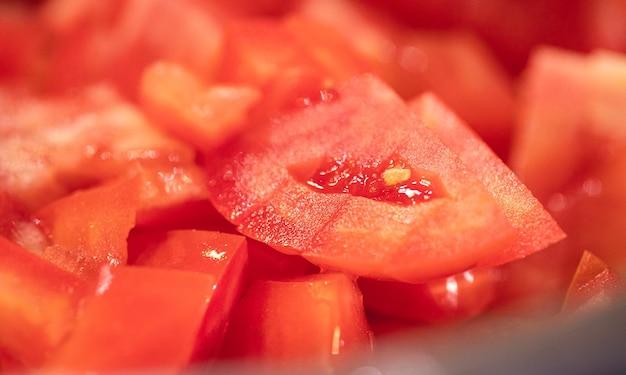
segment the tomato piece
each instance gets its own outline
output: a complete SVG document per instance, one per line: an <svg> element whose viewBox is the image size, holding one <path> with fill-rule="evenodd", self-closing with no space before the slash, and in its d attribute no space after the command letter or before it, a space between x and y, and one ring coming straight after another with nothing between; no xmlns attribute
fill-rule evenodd
<svg viewBox="0 0 626 375"><path fill-rule="evenodd" d="M125 173L131 165L138 161L150 162L193 161L196 153L190 146L168 137L156 129L136 107L123 100L109 86L103 85L76 90L75 95L63 95L54 97L37 95L15 89L0 88L0 111L2 115L0 126L0 185L29 213L52 201L76 189L90 186Z"/></svg>
<svg viewBox="0 0 626 375"><path fill-rule="evenodd" d="M29 367L40 365L47 357L67 336L73 328L81 300L87 292L87 285L84 281L10 241L4 237L0 237L0 294L0 352L6 353L16 362Z"/></svg>
<svg viewBox="0 0 626 375"><path fill-rule="evenodd" d="M185 217L189 214L193 217L198 217L199 213L194 212L195 208L192 204L204 201L208 198L206 186L206 177L204 171L194 163L172 163L162 163L138 164L128 172L128 179L138 178L140 182L140 187L137 209L136 224L141 227L160 226L160 227L182 225L192 219ZM202 208L207 207L203 204Z"/></svg>
<svg viewBox="0 0 626 375"><path fill-rule="evenodd" d="M345 39L338 31L324 23L311 17L304 16L294 13L287 15L283 20L284 27L294 39L295 43L305 47L307 54L332 78L338 80L345 80L352 76L372 71L372 66L364 57L359 54L349 40Z"/></svg>
<svg viewBox="0 0 626 375"><path fill-rule="evenodd" d="M328 371L350 355L371 350L371 337L362 304L362 297L354 281L339 272L306 276L278 281L258 280L251 285L235 308L227 332L222 352L224 359L252 360L277 368L287 368L300 362L311 364L311 368L320 368Z"/></svg>
<svg viewBox="0 0 626 375"><path fill-rule="evenodd" d="M626 280L617 272L596 256L592 252L584 251L568 289L562 308L564 312L569 313L580 311L587 311L605 306L614 301L618 300L626 289Z"/></svg>
<svg viewBox="0 0 626 375"><path fill-rule="evenodd" d="M523 84L524 100L521 104L520 134L513 150L511 161L512 168L550 211L569 236L571 263L576 264L583 250L590 249L610 266L622 272L626 267L626 258L622 250L626 242L626 237L621 227L626 202L622 193L626 185L622 171L626 163L626 135L621 124L626 115L625 109L626 97L623 90L622 78L626 73L626 60L622 55L605 52L597 52L586 55L552 48L545 48L535 53Z"/></svg>
<svg viewBox="0 0 626 375"><path fill-rule="evenodd" d="M72 333L43 366L42 370L60 372L112 372L157 369L161 371L179 371L189 364L205 317L207 306L213 294L214 276L195 272L131 266L112 267L103 266L94 293L86 298Z"/></svg>
<svg viewBox="0 0 626 375"><path fill-rule="evenodd" d="M313 33L317 33L316 25L309 21L291 17L281 18L244 18L231 19L226 25L224 53L229 59L224 59L218 75L219 82L235 83L254 86L262 91L263 99L252 113L253 121L258 118L265 119L287 109L298 107L301 101L306 100L307 96L319 88L347 75L344 57L352 56L348 50L343 50L341 41L334 41L337 37L330 31L321 26L324 35L333 35L326 38L313 38L313 43L309 42L309 35L302 32L309 30ZM300 27L303 22L305 30Z"/></svg>
<svg viewBox="0 0 626 375"><path fill-rule="evenodd" d="M488 262L481 265L494 265L526 256L543 249L565 238L565 234L548 212L504 162L499 158L479 136L451 111L435 96L431 94L425 94L412 100L409 104L413 111L429 128L435 132L450 149L458 155L472 173L476 174L496 201L517 233L516 240L507 251L503 251L500 255L501 261L497 257Z"/></svg>
<svg viewBox="0 0 626 375"><path fill-rule="evenodd" d="M164 59L178 62L204 78L212 77L221 58L222 40L222 24L198 1L156 1L128 0L102 4L82 4L74 1L56 0L47 2L42 12L42 17L52 36L53 59L48 76L49 80L47 84L52 90L61 91L75 87L105 80L111 83L126 97L136 99L141 73L146 66L157 60Z"/></svg>
<svg viewBox="0 0 626 375"><path fill-rule="evenodd" d="M285 253L298 253L323 268L340 269L353 274L414 282L461 272L480 262L499 256L514 238L513 230L493 199L483 185L437 137L414 117L404 102L384 84L373 76L362 76L350 80L335 88L335 94L330 99L268 122L262 136L244 137L207 159L210 198L220 212L238 227L241 233L266 243ZM441 181L442 191L437 192L438 198L419 203L399 204L346 193L336 194L320 192L303 182L301 176L315 174L318 162L333 158L350 158L358 165L385 164L396 155L406 162L405 169L427 172ZM401 182L402 177L395 176L389 180Z"/></svg>
<svg viewBox="0 0 626 375"><path fill-rule="evenodd" d="M44 250L43 256L63 268L83 278L92 280L99 276L101 266L105 265L116 266L126 264L127 258L127 244L126 239L130 231L134 227L140 186L140 178L122 179L96 187L79 191L54 201L34 214L37 221L48 235L53 244Z"/></svg>
<svg viewBox="0 0 626 375"><path fill-rule="evenodd" d="M337 32L370 64L371 70L381 77L405 99L409 99L426 91L432 91L465 120L502 158L508 154L514 117L514 94L511 78L487 46L477 35L466 29L428 30L407 28L385 14L384 9L390 9L388 5L375 8L351 0L313 0L303 2L300 12ZM462 8L464 4L458 4L457 8Z"/></svg>
<svg viewBox="0 0 626 375"><path fill-rule="evenodd" d="M248 257L246 241L243 236L210 231L194 230L149 230L133 232L129 238L129 264L170 269L178 269L205 273L214 277L213 288L213 294L207 308L207 315L193 356L193 360L204 360L215 355L218 350L234 305L241 295L244 286Z"/></svg>
<svg viewBox="0 0 626 375"><path fill-rule="evenodd" d="M209 149L218 146L240 131L246 125L247 113L261 98L261 94L258 89L245 85L207 85L185 67L174 63L164 62L158 62L149 66L142 75L139 93L143 105L152 116L157 124L161 125L163 129L170 133L200 149Z"/></svg>
<svg viewBox="0 0 626 375"><path fill-rule="evenodd" d="M363 294L365 308L369 311L385 316L419 323L438 324L457 322L477 316L486 310L495 297L497 273L494 269L484 268L475 268L456 275L419 284L412 284L361 278L358 282L359 287Z"/></svg>

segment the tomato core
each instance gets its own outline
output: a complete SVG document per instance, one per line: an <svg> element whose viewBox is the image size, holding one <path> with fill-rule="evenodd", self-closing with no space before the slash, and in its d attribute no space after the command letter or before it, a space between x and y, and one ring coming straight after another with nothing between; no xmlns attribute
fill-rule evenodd
<svg viewBox="0 0 626 375"><path fill-rule="evenodd" d="M358 160L347 155L337 157L326 157L307 164L300 165L299 171L292 170L292 175L297 179L311 188L322 193L348 194L401 205L411 205L447 195L442 183L437 177L425 171L412 168L398 156L392 156L385 160L364 161ZM302 173L307 169L310 173Z"/></svg>

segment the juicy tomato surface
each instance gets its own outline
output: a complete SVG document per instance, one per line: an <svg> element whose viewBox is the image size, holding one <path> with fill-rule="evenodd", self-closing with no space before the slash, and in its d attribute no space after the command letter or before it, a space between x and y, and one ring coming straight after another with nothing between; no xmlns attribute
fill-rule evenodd
<svg viewBox="0 0 626 375"><path fill-rule="evenodd" d="M448 348L460 332L489 332L503 338L536 323L582 317L624 299L626 280L626 174L626 4L623 0L525 1L292 0L232 1L175 0L92 2L73 0L0 1L0 373L165 371L177 372L245 363L255 370L317 369L330 374L356 363L363 371L385 337L404 332L427 343L434 334ZM496 323L501 320L519 322L508 328Z"/></svg>

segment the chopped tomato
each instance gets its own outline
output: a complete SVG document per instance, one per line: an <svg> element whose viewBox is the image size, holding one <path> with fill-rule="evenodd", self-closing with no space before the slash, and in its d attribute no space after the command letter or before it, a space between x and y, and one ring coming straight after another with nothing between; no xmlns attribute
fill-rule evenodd
<svg viewBox="0 0 626 375"><path fill-rule="evenodd" d="M437 137L413 116L406 105L388 87L372 76L363 76L338 86L328 100L270 122L265 138L243 139L210 158L207 166L211 199L218 209L245 234L287 253L298 253L318 265L360 275L407 281L422 281L460 272L488 259L499 256L514 238L513 231L503 214L483 185ZM349 182L356 191L335 193L326 186L315 186L313 178L327 167L334 171L344 159L359 167L343 171L335 177ZM410 199L398 205L393 198L367 198L368 183L377 181L379 175L384 186ZM430 200L411 186L431 186L436 195ZM367 173L368 167L380 165L384 173L377 175ZM324 164L334 158L337 164ZM389 164L397 158L398 164Z"/></svg>
<svg viewBox="0 0 626 375"><path fill-rule="evenodd" d="M461 29L435 30L411 29L398 24L397 20L387 17L378 10L361 3L349 0L312 0L303 2L300 12L337 32L370 64L371 70L381 77L404 98L409 99L426 91L432 91L457 113L503 158L508 154L514 118L514 94L511 78L482 39L470 31ZM351 74L358 74L358 69Z"/></svg>
<svg viewBox="0 0 626 375"><path fill-rule="evenodd" d="M188 202L202 202L208 198L208 193L206 187L206 177L204 173L195 163L171 163L151 163L147 165L137 164L128 174L127 179L138 178L140 188L136 216L137 226L161 226L172 225L190 220L186 216L199 217L192 207L188 207Z"/></svg>
<svg viewBox="0 0 626 375"><path fill-rule="evenodd" d="M224 359L254 360L278 368L289 368L301 361L326 372L351 355L372 349L371 337L362 304L362 297L354 281L342 274L332 273L307 276L277 281L259 280L252 284L236 307L231 319L222 352Z"/></svg>
<svg viewBox="0 0 626 375"><path fill-rule="evenodd" d="M154 119L164 130L201 150L210 149L220 145L239 132L245 126L248 112L260 99L261 95L258 89L245 85L207 85L185 67L174 63L158 62L149 66L143 73L139 91L140 98L144 106Z"/></svg>
<svg viewBox="0 0 626 375"><path fill-rule="evenodd" d="M20 90L0 87L0 110L2 117L0 124L0 182L2 189L8 191L19 204L24 206L28 213L78 188L87 187L122 174L136 161L154 162L193 161L196 152L188 145L167 137L155 128L136 107L123 100L107 85L77 89L75 93L53 97L38 95Z"/></svg>
<svg viewBox="0 0 626 375"><path fill-rule="evenodd" d="M1 350L16 362L30 368L41 365L55 348L63 342L73 328L82 298L87 292L87 286L84 281L8 240L4 237L0 237L0 296L0 344Z"/></svg>
<svg viewBox="0 0 626 375"><path fill-rule="evenodd" d="M93 294L87 297L72 332L44 365L45 371L62 372L113 372L158 369L162 371L179 371L189 365L205 317L207 306L212 297L215 276L196 272L129 266L114 267L103 266Z"/></svg>
<svg viewBox="0 0 626 375"><path fill-rule="evenodd" d="M626 95L623 90L623 79L626 75L626 57L606 52L597 52L587 55L551 48L536 51L523 83L523 100L520 105L522 115L520 123L518 140L514 146L511 160L512 168L545 205L569 236L571 260L575 265L584 249L593 249L594 253L620 272L626 269L626 258L622 249L626 244L626 236L622 226L626 200L623 192L626 187L623 171L626 164L626 133L621 125L626 117Z"/></svg>
<svg viewBox="0 0 626 375"><path fill-rule="evenodd" d="M49 239L30 217L25 208L21 206L6 192L0 191L0 236L8 239L20 246L25 248L35 253L40 254L49 243Z"/></svg>
<svg viewBox="0 0 626 375"><path fill-rule="evenodd" d="M617 272L613 269L609 267L600 259L591 252L585 251L581 258L577 269L570 283L562 308L565 313L569 313L577 311L606 307L611 302L620 298L626 289L626 280Z"/></svg>
<svg viewBox="0 0 626 375"><path fill-rule="evenodd" d="M250 262L247 274L248 282L252 282L256 280L277 280L319 273L321 269L298 255L286 254L277 251L271 247L261 242L248 238L248 247Z"/></svg>
<svg viewBox="0 0 626 375"><path fill-rule="evenodd" d="M178 269L205 273L214 277L211 300L208 304L206 318L193 355L194 360L204 360L215 355L219 349L224 332L234 305L239 298L243 290L248 264L248 256L245 237L239 235L197 230L150 230L133 232L129 239L129 264L170 269Z"/></svg>
<svg viewBox="0 0 626 375"><path fill-rule="evenodd" d="M439 324L456 322L474 317L484 312L494 298L496 289L497 271L489 268L477 268L455 275L419 284L411 284L360 278L358 284L363 294L365 307L369 311L396 319L405 319L413 322Z"/></svg>
<svg viewBox="0 0 626 375"><path fill-rule="evenodd" d="M116 266L126 264L127 258L127 244L126 239L130 231L134 227L140 186L140 178L127 179L123 178L118 181L113 181L107 184L76 192L52 202L36 212L35 217L50 239L52 245L44 249L43 256L61 267L85 279L92 280L99 276L101 266Z"/></svg>

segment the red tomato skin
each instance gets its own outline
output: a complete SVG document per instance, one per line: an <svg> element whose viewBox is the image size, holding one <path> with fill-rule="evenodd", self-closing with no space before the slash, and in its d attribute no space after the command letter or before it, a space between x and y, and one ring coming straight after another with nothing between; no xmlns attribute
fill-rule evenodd
<svg viewBox="0 0 626 375"><path fill-rule="evenodd" d="M276 119L269 123L265 133L250 139L243 137L207 160L210 199L221 213L237 226L242 233L287 253L298 253L319 266L360 275L416 282L460 272L504 249L512 239L512 229L491 196L482 188L482 183L468 172L457 157L429 130L413 117L403 101L385 85L371 75L352 79L338 87L336 100L315 105ZM443 198L406 207L343 194L327 194L314 191L288 173L288 167L312 161L325 156L349 155L357 160L388 159L392 153L401 155L414 168L438 174L448 195L454 199ZM379 127L383 123L396 125L392 133L388 127ZM451 229L443 236L442 225ZM462 218L472 217L471 222Z"/></svg>
<svg viewBox="0 0 626 375"><path fill-rule="evenodd" d="M192 361L205 361L209 358L214 358L218 351L233 307L241 295L246 284L249 266L246 238L240 235L201 230L157 230L134 231L129 237L129 264L138 266L185 270L203 273L214 277L213 294L207 306L207 313L192 357Z"/></svg>
<svg viewBox="0 0 626 375"><path fill-rule="evenodd" d="M68 372L110 372L152 369L169 372L178 372L187 366L193 353L206 311L207 304L213 294L214 276L195 272L131 266L111 267L104 265L93 294L86 298L75 327L70 336L42 367L45 371Z"/></svg>
<svg viewBox="0 0 626 375"><path fill-rule="evenodd" d="M2 260L0 264L0 330L0 351L7 353L11 358L29 368L37 367L43 363L49 355L67 336L73 328L81 300L88 291L88 285L84 281L10 241L0 236L0 253Z"/></svg>
<svg viewBox="0 0 626 375"><path fill-rule="evenodd" d="M496 289L497 271L489 268L475 268L459 274L421 284L411 284L362 278L357 281L364 298L364 305L367 310L387 317L425 324L444 324L455 323L472 318L486 311L495 296Z"/></svg>
<svg viewBox="0 0 626 375"><path fill-rule="evenodd" d="M5 120L0 131L0 183L29 214L54 200L78 189L83 189L120 176L133 169L136 162L151 163L194 162L195 150L190 146L163 134L132 104L124 100L107 84L77 88L73 92L55 96L39 94L31 91L6 87L0 87L0 110Z"/></svg>
<svg viewBox="0 0 626 375"><path fill-rule="evenodd" d="M362 297L354 281L345 275L338 273L330 273L305 276L277 281L267 280L258 280L250 286L235 309L229 326L221 355L224 359L255 360L272 368L287 368L302 361L309 364L314 368L320 368L328 371L352 354L371 351L372 345L371 336L362 305Z"/></svg>
<svg viewBox="0 0 626 375"><path fill-rule="evenodd" d="M137 88L143 69L155 60L166 59L181 63L205 79L212 77L222 55L222 25L208 9L200 2L182 0L173 2L160 0L147 2L136 0L117 1L104 4L72 4L62 0L49 2L43 9L41 18L52 36L53 55L47 76L49 80L45 86L52 92L60 92L80 86L106 80L113 84L122 95L133 100L138 97Z"/></svg>

